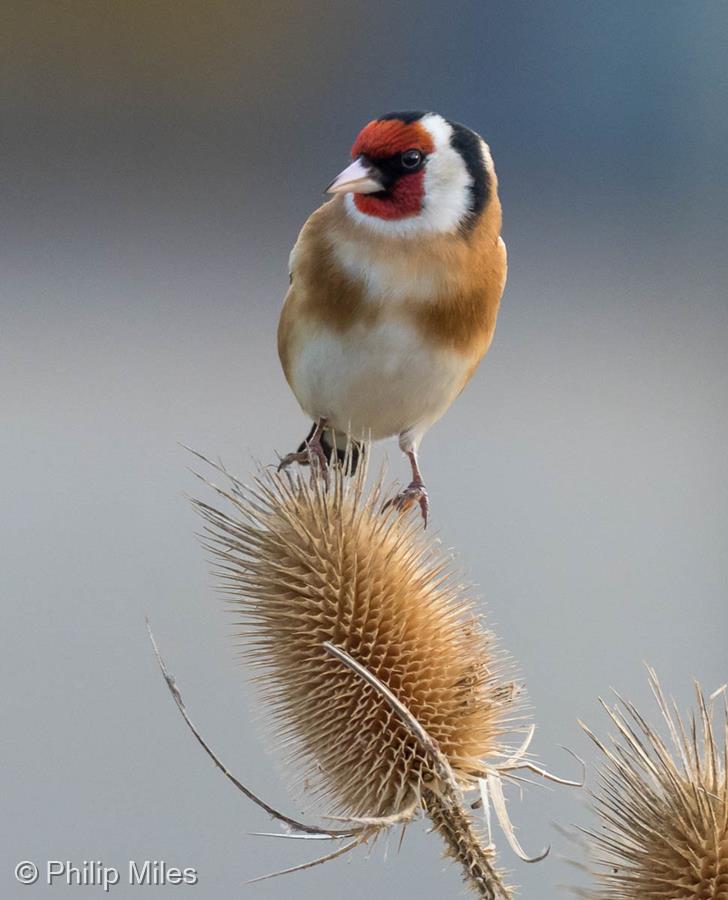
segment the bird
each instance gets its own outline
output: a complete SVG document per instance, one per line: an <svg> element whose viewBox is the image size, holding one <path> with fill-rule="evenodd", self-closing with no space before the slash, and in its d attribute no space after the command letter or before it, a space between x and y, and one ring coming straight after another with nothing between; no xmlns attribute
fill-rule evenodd
<svg viewBox="0 0 728 900"><path fill-rule="evenodd" d="M460 394L491 345L507 273L507 250L501 235L502 215L497 178L489 146L478 133L433 111L390 112L365 124L351 148L351 163L326 187L330 196L306 221L289 256L289 285L278 323L277 344L284 375L303 412L314 422L308 435L298 449L280 459L279 470L295 463L317 465L324 474L333 457L355 470L364 443L396 436L411 465L411 482L388 503L401 511L418 504L426 528L431 503L418 461L421 438Z"/></svg>

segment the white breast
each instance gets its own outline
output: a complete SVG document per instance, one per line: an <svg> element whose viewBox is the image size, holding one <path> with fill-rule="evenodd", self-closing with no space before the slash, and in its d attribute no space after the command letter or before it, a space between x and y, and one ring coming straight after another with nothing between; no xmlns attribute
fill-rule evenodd
<svg viewBox="0 0 728 900"><path fill-rule="evenodd" d="M360 324L341 334L322 328L304 342L292 368L291 377L292 386L302 408L313 418L325 417L338 432L365 439L369 436L374 440L411 431L416 439L443 414L460 390L467 374L468 361L458 354L423 341L415 327L402 317L387 315L377 324Z"/></svg>
<svg viewBox="0 0 728 900"><path fill-rule="evenodd" d="M373 302L394 303L402 301L430 300L442 285L445 275L433 264L428 264L428 259L419 253L410 256L407 252L407 245L401 245L388 257L374 251L364 242L350 239L337 235L332 235L331 246L337 263L350 279L362 284L367 294Z"/></svg>

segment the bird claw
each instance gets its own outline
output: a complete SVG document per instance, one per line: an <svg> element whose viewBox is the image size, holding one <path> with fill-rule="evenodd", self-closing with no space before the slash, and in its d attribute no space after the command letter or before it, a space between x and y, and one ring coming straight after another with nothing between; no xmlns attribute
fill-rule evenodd
<svg viewBox="0 0 728 900"><path fill-rule="evenodd" d="M328 464L325 453L321 444L312 442L306 446L303 450L289 453L280 459L277 468L277 472L281 471L294 463L302 465L311 465L313 479L316 468L319 469L326 485L328 486L329 480Z"/></svg>
<svg viewBox="0 0 728 900"><path fill-rule="evenodd" d="M281 471L294 463L298 463L301 465L308 465L310 461L310 455L308 449L304 451L294 452L289 453L285 456L280 458L277 468L277 472L281 472Z"/></svg>
<svg viewBox="0 0 728 900"><path fill-rule="evenodd" d="M386 502L382 508L382 513L392 508L403 512L410 508L415 502L419 504L425 528L427 527L429 508L429 496L424 484L422 482L412 481L408 487Z"/></svg>

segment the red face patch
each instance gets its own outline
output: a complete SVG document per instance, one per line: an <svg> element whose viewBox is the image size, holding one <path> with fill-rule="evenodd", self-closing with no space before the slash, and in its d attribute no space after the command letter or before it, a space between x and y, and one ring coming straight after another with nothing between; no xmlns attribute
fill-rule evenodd
<svg viewBox="0 0 728 900"><path fill-rule="evenodd" d="M408 175L401 176L387 193L383 195L371 194L354 194L354 203L360 212L387 220L396 220L419 214L422 209L422 202L424 198L424 170Z"/></svg>
<svg viewBox="0 0 728 900"><path fill-rule="evenodd" d="M435 150L431 134L418 122L406 123L396 119L369 122L362 130L352 148L352 159L364 154L376 166L377 159L388 159L410 149L417 149L426 156ZM355 205L362 213L388 220L396 220L416 215L421 211L424 197L424 170L412 173L402 174L386 192L381 194L354 194Z"/></svg>

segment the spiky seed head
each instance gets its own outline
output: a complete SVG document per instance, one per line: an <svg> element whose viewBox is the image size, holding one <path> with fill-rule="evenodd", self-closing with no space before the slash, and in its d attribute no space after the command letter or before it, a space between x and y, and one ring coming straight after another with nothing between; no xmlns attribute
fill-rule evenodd
<svg viewBox="0 0 728 900"><path fill-rule="evenodd" d="M326 640L346 651L392 691L436 741L463 787L472 787L486 760L498 753L514 709L513 682L504 681L504 660L475 612L470 594L453 580L451 561L438 550L434 540L423 536L420 517L382 513L382 477L367 491L364 466L352 480L333 470L329 490L304 476L261 471L250 488L232 479L230 488L217 490L229 501L226 513L201 502L197 504L206 519L207 543L214 553L224 589L240 616L240 632L276 736L304 786L332 812L361 817L395 815L418 801L433 780L432 764L422 747L377 691L324 650Z"/></svg>
<svg viewBox="0 0 728 900"><path fill-rule="evenodd" d="M587 896L602 900L728 900L728 784L726 778L726 759L728 755L728 709L723 692L720 729L714 728L715 710L697 685L697 708L686 720L666 701L655 673L649 669L650 684L661 713L666 739L646 720L632 704L620 699L617 707L605 707L618 733L605 744L586 729L604 756L599 775L599 787L592 801L601 825L598 831L586 831L592 841L600 889Z"/></svg>

